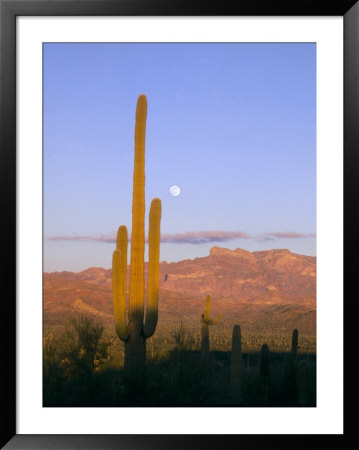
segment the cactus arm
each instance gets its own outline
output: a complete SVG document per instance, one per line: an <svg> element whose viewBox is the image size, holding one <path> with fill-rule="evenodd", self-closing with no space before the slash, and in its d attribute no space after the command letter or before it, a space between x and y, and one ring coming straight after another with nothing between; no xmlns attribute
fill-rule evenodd
<svg viewBox="0 0 359 450"><path fill-rule="evenodd" d="M222 314L220 314L217 319L213 319L209 318L205 323L207 323L209 325L214 325L218 323L219 323L219 322L222 318L223 317Z"/></svg>
<svg viewBox="0 0 359 450"><path fill-rule="evenodd" d="M128 341L128 332L126 320L126 280L127 258L127 230L125 226L121 226L118 231L116 249L113 253L112 270L112 278L113 300L115 325L116 331L119 338L124 341Z"/></svg>
<svg viewBox="0 0 359 450"><path fill-rule="evenodd" d="M131 244L131 261L129 291L129 321L142 326L144 313L144 292L145 288L144 281L144 255L145 237L144 226L145 204L145 137L147 109L147 101L146 96L142 95L138 99L136 111L135 140L135 157L133 179L132 229Z"/></svg>
<svg viewBox="0 0 359 450"><path fill-rule="evenodd" d="M151 337L155 331L158 319L159 282L159 266L160 232L161 210L161 200L157 198L154 198L151 203L149 218L149 258L148 281L148 292L146 316L143 333L146 338Z"/></svg>
<svg viewBox="0 0 359 450"><path fill-rule="evenodd" d="M128 238L127 227L123 225L118 228L118 230L116 240L116 249L118 249L122 251L126 256L127 257ZM127 258L126 260L126 268L127 266Z"/></svg>
<svg viewBox="0 0 359 450"><path fill-rule="evenodd" d="M201 357L204 362L208 361L209 355L209 325L215 325L221 320L222 316L220 313L219 317L215 320L210 317L210 306L211 296L207 295L206 299L206 303L204 312L201 317L202 326L201 329Z"/></svg>

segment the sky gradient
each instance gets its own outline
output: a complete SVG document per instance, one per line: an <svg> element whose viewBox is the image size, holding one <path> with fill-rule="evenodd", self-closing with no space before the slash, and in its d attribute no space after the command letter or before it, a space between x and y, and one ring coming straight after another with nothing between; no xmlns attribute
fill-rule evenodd
<svg viewBox="0 0 359 450"><path fill-rule="evenodd" d="M234 249L240 247L251 251L275 248L287 248L297 253L315 255L316 241L316 44L44 44L44 270L49 272L65 270L78 271L94 266L110 268L116 230L122 223L131 231L131 219L135 110L138 96L145 93L148 103L146 142L146 236L148 229L148 211L151 199L158 196L162 200L161 243L161 260L174 261L208 255L209 249L215 245ZM174 184L182 188L179 197L172 197L168 189Z"/></svg>

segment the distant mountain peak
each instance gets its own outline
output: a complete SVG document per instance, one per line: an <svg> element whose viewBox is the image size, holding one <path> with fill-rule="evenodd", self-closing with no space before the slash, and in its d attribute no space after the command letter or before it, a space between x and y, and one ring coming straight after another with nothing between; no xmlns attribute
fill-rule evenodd
<svg viewBox="0 0 359 450"><path fill-rule="evenodd" d="M277 249L251 252L240 248L233 250L217 246L210 248L210 256L169 263L164 262L160 263L160 312L162 318L185 317L200 317L206 295L210 294L216 301L224 317L242 319L243 308L247 308L249 318L253 308L261 307L270 308L275 317L279 316L275 308L283 306L297 312L295 317L303 316L301 320L315 324L315 316L305 316L307 309L314 310L316 306L316 257L293 253L286 249ZM84 313L97 314L104 320L112 323L113 308L112 303L112 270L98 267L91 267L81 272L73 273L68 271L44 274L44 313L47 323L55 324L74 314ZM147 279L148 264L145 263L145 279Z"/></svg>
<svg viewBox="0 0 359 450"><path fill-rule="evenodd" d="M216 246L215 246L211 248L210 251L209 255L211 256L218 255L233 255L234 251L227 248Z"/></svg>
<svg viewBox="0 0 359 450"><path fill-rule="evenodd" d="M251 252L247 250L241 248L237 248L233 250L224 247L214 246L210 249L210 256L219 255L241 256L260 255L265 255L288 254L292 254L291 250L285 249L275 249L256 251Z"/></svg>

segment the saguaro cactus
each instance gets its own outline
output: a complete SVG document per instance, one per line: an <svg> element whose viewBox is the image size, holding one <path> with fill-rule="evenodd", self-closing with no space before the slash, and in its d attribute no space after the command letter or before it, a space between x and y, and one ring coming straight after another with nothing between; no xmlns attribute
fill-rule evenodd
<svg viewBox="0 0 359 450"><path fill-rule="evenodd" d="M209 326L217 324L222 318L222 314L220 314L216 320L210 318L210 303L211 299L210 295L207 294L205 310L203 315L202 313L202 321L201 334L202 338L201 345L201 354L203 360L208 360L209 354Z"/></svg>
<svg viewBox="0 0 359 450"><path fill-rule="evenodd" d="M266 403L269 401L270 379L270 367L269 352L269 348L267 344L263 344L261 349L260 356L260 384L261 400Z"/></svg>
<svg viewBox="0 0 359 450"><path fill-rule="evenodd" d="M125 367L135 374L139 372L145 366L146 340L155 333L158 317L159 281L159 256L160 236L161 202L158 198L152 199L149 216L149 255L148 278L147 307L145 321L144 316L145 283L144 272L144 258L145 236L144 226L145 206L145 139L147 108L147 100L145 95L141 95L138 99L136 113L134 170L133 177L132 230L128 309L127 310L126 293L127 247L128 243L127 229L124 225L118 228L116 249L113 253L112 276L114 314L116 331L119 338L125 342Z"/></svg>
<svg viewBox="0 0 359 450"><path fill-rule="evenodd" d="M241 338L241 329L239 325L234 325L233 329L232 338L232 342L231 363L230 370L231 392L233 401L237 402L241 401L241 390L242 368L242 361Z"/></svg>

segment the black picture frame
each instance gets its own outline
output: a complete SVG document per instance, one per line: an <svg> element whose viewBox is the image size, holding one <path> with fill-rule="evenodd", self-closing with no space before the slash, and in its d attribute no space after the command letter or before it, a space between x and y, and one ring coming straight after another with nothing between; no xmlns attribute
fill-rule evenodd
<svg viewBox="0 0 359 450"><path fill-rule="evenodd" d="M13 449L153 449L228 448L239 447L244 449L261 447L277 449L287 448L289 444L295 448L315 448L322 444L327 449L350 448L356 422L355 389L358 355L353 343L355 322L357 315L357 300L355 290L358 220L356 216L359 166L359 0L238 0L234 2L225 0L58 0L0 0L0 155L2 215L1 226L3 265L1 276L3 290L1 302L1 407L2 411L0 448ZM283 435L167 435L165 429L161 435L16 435L16 117L16 16L342 16L344 20L344 235L344 331L345 384L344 397L344 435L287 435L283 429ZM333 323L333 340L336 331ZM333 364L337 363L333 354Z"/></svg>

